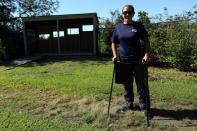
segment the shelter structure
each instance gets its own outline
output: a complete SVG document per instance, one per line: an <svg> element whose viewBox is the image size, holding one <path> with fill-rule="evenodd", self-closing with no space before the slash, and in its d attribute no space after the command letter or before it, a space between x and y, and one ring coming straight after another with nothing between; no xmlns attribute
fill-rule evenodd
<svg viewBox="0 0 197 131"><path fill-rule="evenodd" d="M98 53L98 18L96 13L87 13L83 14L78 14L58 15L46 16L26 17L22 18L23 22L23 27L24 45L25 55L36 54L34 53L47 54L72 55L97 55Z"/></svg>

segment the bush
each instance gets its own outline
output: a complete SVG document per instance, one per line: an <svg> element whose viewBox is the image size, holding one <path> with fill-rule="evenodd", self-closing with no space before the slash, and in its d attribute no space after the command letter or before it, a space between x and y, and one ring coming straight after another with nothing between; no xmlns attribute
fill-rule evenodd
<svg viewBox="0 0 197 131"><path fill-rule="evenodd" d="M184 71L196 71L197 69L197 35L196 37L197 31L197 24L196 22L184 21L178 21L180 22L163 23L159 25L154 25L150 26L148 30L149 30L151 45L152 48L151 53L151 63L158 65L158 63L162 63L165 66L169 66L177 68Z"/></svg>
<svg viewBox="0 0 197 131"><path fill-rule="evenodd" d="M100 45L100 53L103 55L107 55L108 56L112 54L111 47L111 38L113 30L112 28L107 28L100 30L100 43L99 41Z"/></svg>

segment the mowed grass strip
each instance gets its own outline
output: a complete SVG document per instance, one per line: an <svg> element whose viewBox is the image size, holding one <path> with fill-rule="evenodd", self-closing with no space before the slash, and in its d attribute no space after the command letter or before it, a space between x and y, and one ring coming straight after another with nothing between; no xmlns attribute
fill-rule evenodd
<svg viewBox="0 0 197 131"><path fill-rule="evenodd" d="M72 123L74 122L65 124L65 122L58 119L52 119L44 118L32 115L22 112L17 112L11 109L7 108L1 109L0 107L0 130L3 131L11 130L18 131L29 130L34 131L32 130L39 131L79 131L90 131L94 130L97 131L101 130L90 126L86 124Z"/></svg>
<svg viewBox="0 0 197 131"><path fill-rule="evenodd" d="M45 63L38 63L34 62L27 65L23 67L18 67L14 69L2 72L0 76L0 85L10 87L28 87L45 89L49 89L63 91L68 94L69 93L84 96L90 96L97 97L101 99L108 97L109 90L111 83L113 63L111 61L91 60L85 60L83 61L65 61ZM162 69L150 67L149 70L149 79L150 91L152 98L162 100L168 100L173 98L175 100L196 100L197 88L197 77L196 73L186 73L178 71L174 69ZM122 85L115 85L114 91L115 95L120 95L122 90Z"/></svg>
<svg viewBox="0 0 197 131"><path fill-rule="evenodd" d="M26 67L18 67L12 70L5 71L1 73L0 80L0 84L5 86L12 87L18 87L25 86L36 88L45 88L64 91L67 93L75 94L80 95L88 95L100 97L103 97L103 93L106 96L108 92L108 89L110 85L111 81L112 66L111 62L100 62L102 63L95 61L63 61L65 62L52 63L41 65L37 64L33 63L26 65Z"/></svg>
<svg viewBox="0 0 197 131"><path fill-rule="evenodd" d="M8 108L0 112L14 112L19 115L18 112L20 112L24 115L29 114L36 119L47 119L42 121L54 120L54 119L63 123L64 127L60 126L63 130L65 126L68 127L73 128L72 122L82 126L73 126L79 129L85 128L88 125L87 129L91 130L92 128L106 130L109 128L113 130L117 129L122 130L126 130L132 128L141 130L145 129L145 117L139 112L129 112L126 114L119 114L115 111L123 105L122 86L115 84L113 94L111 113L112 117L110 123L106 123L107 115L107 109L109 90L111 82L113 63L110 61L94 60L70 61L72 60L64 61L52 62L48 61L34 62L30 63L22 67L18 67L14 69L1 72L0 79L0 108ZM197 86L197 74L195 73L181 72L174 69L163 69L151 67L149 69L149 81L152 104L152 108L165 109L176 111L185 110L189 111L195 110L197 106L196 92ZM167 129L173 126L161 125L157 123L152 123L152 129L159 129L164 127ZM185 118L183 124L195 124L196 121ZM137 96L134 104L138 105ZM18 116L15 118L21 120ZM30 126L25 126L25 129ZM25 116L24 119L28 119ZM10 129L14 127L9 127Z"/></svg>

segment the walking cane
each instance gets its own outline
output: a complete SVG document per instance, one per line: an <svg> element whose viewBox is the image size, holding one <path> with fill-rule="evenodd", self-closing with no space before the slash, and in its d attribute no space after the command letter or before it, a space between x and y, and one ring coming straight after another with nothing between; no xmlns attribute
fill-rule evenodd
<svg viewBox="0 0 197 131"><path fill-rule="evenodd" d="M115 73L115 61L114 64L113 71L111 84L110 93L109 99L108 110L108 116L109 118L109 114L111 101L113 88L113 84Z"/></svg>
<svg viewBox="0 0 197 131"><path fill-rule="evenodd" d="M147 78L148 72L146 71L145 73L147 74L144 76L145 90L146 106L146 111L147 115L146 113L147 123L147 127L149 127L149 114L148 103L149 105L148 98L148 82ZM147 69L147 65L145 61L143 59L142 62L146 67Z"/></svg>

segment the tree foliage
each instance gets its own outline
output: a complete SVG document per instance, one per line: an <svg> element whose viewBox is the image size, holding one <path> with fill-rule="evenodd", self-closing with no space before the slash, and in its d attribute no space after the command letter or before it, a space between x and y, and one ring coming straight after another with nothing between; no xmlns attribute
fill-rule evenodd
<svg viewBox="0 0 197 131"><path fill-rule="evenodd" d="M111 38L115 25L120 22L122 18L120 12L117 10L113 11L110 11L110 13L111 17L106 19L104 19L100 18L100 41L101 39L100 44L100 50L102 54L112 55L111 54Z"/></svg>
<svg viewBox="0 0 197 131"><path fill-rule="evenodd" d="M148 17L148 13L144 11L139 11L138 13L138 17L139 19L137 20L145 24L150 24L150 18Z"/></svg>
<svg viewBox="0 0 197 131"><path fill-rule="evenodd" d="M176 67L177 68L184 71L197 71L197 29L197 17L196 6L194 6L193 10L187 11L180 15L170 16L167 15L167 13L164 16L160 15L156 24L151 24L151 27L147 30L149 30L150 37L152 49L151 57L152 61L153 64L159 63L166 66ZM165 12L168 12L166 7Z"/></svg>
<svg viewBox="0 0 197 131"><path fill-rule="evenodd" d="M5 52L5 46L8 40L8 39L7 35L6 35L9 30L7 23L11 21L10 17L11 19L10 14L11 8L6 7L8 6L2 5L0 7L0 63L2 59L4 59L6 53Z"/></svg>
<svg viewBox="0 0 197 131"><path fill-rule="evenodd" d="M58 1L48 0L17 0L18 8L19 6L18 10L17 10L20 16L29 16L48 15L52 14L57 9L58 5Z"/></svg>
<svg viewBox="0 0 197 131"><path fill-rule="evenodd" d="M6 23L9 28L13 30L21 30L22 28L22 22L20 18L23 17L31 16L35 16L50 15L56 11L59 5L59 2L56 0L0 0L0 8L2 7L6 7L9 11L9 22L7 19ZM0 18L0 22L4 19L8 18L7 17L7 16L0 14L1 20ZM5 14L4 12L3 14ZM19 18L16 18L17 17Z"/></svg>
<svg viewBox="0 0 197 131"><path fill-rule="evenodd" d="M19 17L30 16L47 15L49 15L55 12L57 9L59 5L59 2L56 0L0 0L0 6L6 6L6 7L11 9L11 13L14 14L18 14Z"/></svg>

